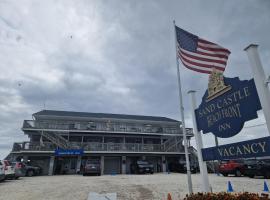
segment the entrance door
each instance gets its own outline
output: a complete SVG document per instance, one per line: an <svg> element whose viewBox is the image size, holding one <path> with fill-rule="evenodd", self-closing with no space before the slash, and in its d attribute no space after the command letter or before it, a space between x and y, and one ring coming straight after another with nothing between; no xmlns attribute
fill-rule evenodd
<svg viewBox="0 0 270 200"><path fill-rule="evenodd" d="M57 158L56 159L54 171L54 174L76 174L77 157L59 157Z"/></svg>
<svg viewBox="0 0 270 200"><path fill-rule="evenodd" d="M157 172L161 172L161 157L157 157L151 156L152 157L148 156L150 157L146 157L146 160L151 163L153 164L155 174Z"/></svg>
<svg viewBox="0 0 270 200"><path fill-rule="evenodd" d="M121 161L120 157L104 157L104 174L120 174L121 170L121 164L120 166Z"/></svg>

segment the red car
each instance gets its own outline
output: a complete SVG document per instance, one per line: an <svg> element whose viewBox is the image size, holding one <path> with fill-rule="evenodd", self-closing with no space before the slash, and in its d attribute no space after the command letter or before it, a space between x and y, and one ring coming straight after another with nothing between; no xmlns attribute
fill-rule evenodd
<svg viewBox="0 0 270 200"><path fill-rule="evenodd" d="M228 161L222 161L219 166L219 173L220 173L224 176L228 176L228 174L233 174L238 177L242 175L243 173L244 175L245 165L245 164L243 160L232 160Z"/></svg>

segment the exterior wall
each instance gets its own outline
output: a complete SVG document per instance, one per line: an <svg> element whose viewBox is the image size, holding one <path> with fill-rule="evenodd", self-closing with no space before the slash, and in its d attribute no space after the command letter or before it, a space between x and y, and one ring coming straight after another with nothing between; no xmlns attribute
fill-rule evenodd
<svg viewBox="0 0 270 200"><path fill-rule="evenodd" d="M100 172L106 174L130 173L130 164L139 159L145 159L153 163L155 172L167 171L168 159L168 153L176 156L180 153L183 153L182 142L182 135L179 126L180 122L168 119L164 121L129 119L109 119L99 118L67 117L34 115L35 120L25 120L23 126L24 133L29 136L30 142L19 143L15 143L13 147L13 153L18 153L23 157L29 157L38 165L42 165L44 174L67 173L78 173L85 164L87 159L96 159L100 160L102 171ZM86 153L82 157L73 156L54 157L53 152L57 148L68 149L84 149L85 152L91 152L91 154ZM47 154L44 152L52 152ZM69 168L68 172L65 168Z"/></svg>
<svg viewBox="0 0 270 200"><path fill-rule="evenodd" d="M113 155L105 154L86 154L82 156L64 156L58 157L51 154L39 155L41 154L36 153L36 155L31 154L31 155L24 154L16 157L18 158L22 157L26 157L30 160L32 165L37 165L41 167L43 175L72 174L81 173L84 165L85 165L87 159L95 159L100 161L101 167L101 174L108 174L112 175L119 174L131 174L130 165L137 160L141 160L144 159L150 162L154 165L154 173L164 172L168 172L168 165L172 162L177 162L185 157L182 155L144 155L135 154L137 155L125 154L111 154ZM74 161L74 165L72 168L72 161Z"/></svg>

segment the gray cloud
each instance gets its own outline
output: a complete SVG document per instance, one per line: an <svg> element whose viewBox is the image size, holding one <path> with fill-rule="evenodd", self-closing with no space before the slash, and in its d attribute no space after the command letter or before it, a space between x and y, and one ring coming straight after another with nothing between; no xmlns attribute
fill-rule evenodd
<svg viewBox="0 0 270 200"><path fill-rule="evenodd" d="M175 58L174 34L172 20L176 20L177 25L193 33L230 49L232 53L225 74L231 77L238 76L242 79L247 79L252 77L247 57L243 49L250 43L255 42L259 44L262 61L268 74L270 70L266 64L270 62L269 19L270 2L266 0L258 2L250 1L223 1L219 0L197 1L125 1L121 0L111 1L35 1L25 0L19 3L15 1L0 1L0 71L0 121L1 125L0 134L0 158L5 156L11 149L13 141L28 140L20 130L23 120L31 118L31 114L44 108L44 104L47 109L151 115L159 115L180 119ZM189 98L186 93L190 89L198 90L197 101L199 102L207 86L207 76L190 71L180 66L183 89L184 101L188 126L192 126ZM265 127L246 128L232 140L242 140L246 137L250 138L267 134ZM204 144L213 145L213 136L208 134L204 138ZM262 113L260 118L247 124L260 123L264 121Z"/></svg>

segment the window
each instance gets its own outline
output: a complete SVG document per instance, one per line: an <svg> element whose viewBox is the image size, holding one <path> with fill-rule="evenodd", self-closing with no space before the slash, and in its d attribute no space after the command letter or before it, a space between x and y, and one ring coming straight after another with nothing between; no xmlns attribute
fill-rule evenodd
<svg viewBox="0 0 270 200"><path fill-rule="evenodd" d="M75 123L74 128L76 129L80 129L80 125L82 124L79 123Z"/></svg>

